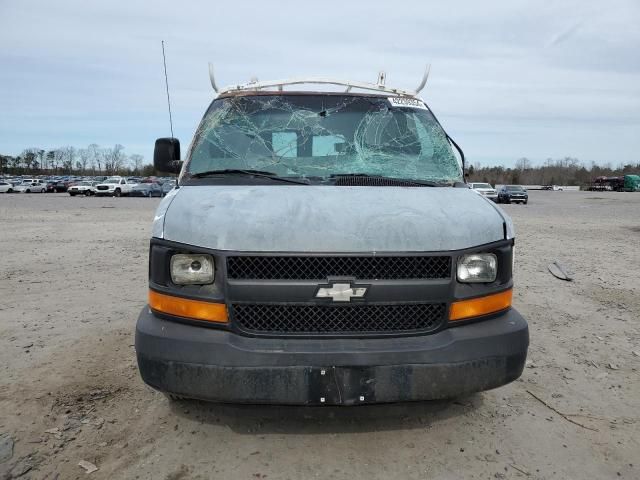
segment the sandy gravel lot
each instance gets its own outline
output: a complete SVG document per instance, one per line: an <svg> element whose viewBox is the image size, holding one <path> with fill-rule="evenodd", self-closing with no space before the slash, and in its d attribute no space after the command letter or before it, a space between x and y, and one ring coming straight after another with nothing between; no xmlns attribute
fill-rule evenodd
<svg viewBox="0 0 640 480"><path fill-rule="evenodd" d="M506 205L518 228L515 305L530 322L531 340L528 365L521 379L503 388L450 402L323 408L228 406L188 402L172 405L161 395L144 386L138 376L133 346L134 323L146 297L148 235L157 199L72 198L64 194L0 196L0 478L69 479L81 478L198 479L365 479L571 478L575 479L640 478L640 273L640 193L532 192L529 206ZM562 282L549 275L546 264L558 259L575 272L575 282ZM99 468L89 475L77 464L84 459Z"/></svg>

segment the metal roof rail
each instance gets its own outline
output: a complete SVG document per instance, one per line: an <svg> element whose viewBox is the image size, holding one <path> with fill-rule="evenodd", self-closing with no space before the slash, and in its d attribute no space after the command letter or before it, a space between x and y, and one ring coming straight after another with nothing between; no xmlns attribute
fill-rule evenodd
<svg viewBox="0 0 640 480"><path fill-rule="evenodd" d="M397 95L414 97L423 89L426 84L430 71L430 65L427 65L420 83L415 91L411 91L397 88L388 87L385 85L386 75L384 71L379 73L377 83L357 82L340 80L323 77L316 77L296 78L284 80L264 81L260 82L256 78L247 83L228 86L221 89L217 86L214 74L213 65L209 62L209 71L210 81L213 88L218 94L243 91L255 91L272 88L276 88L282 92L285 86L307 84L337 85L346 87L346 92L349 92L353 88L370 91L389 93Z"/></svg>

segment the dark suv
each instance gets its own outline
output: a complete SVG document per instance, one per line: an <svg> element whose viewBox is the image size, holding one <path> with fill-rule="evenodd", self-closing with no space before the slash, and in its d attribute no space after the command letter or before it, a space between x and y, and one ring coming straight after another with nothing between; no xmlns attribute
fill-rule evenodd
<svg viewBox="0 0 640 480"><path fill-rule="evenodd" d="M526 190L521 186L517 185L507 185L501 187L498 193L498 203L519 203L528 204L528 194Z"/></svg>

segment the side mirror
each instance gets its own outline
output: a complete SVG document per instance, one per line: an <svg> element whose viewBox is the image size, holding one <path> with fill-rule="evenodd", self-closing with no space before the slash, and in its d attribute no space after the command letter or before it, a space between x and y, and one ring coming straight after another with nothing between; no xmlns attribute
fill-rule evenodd
<svg viewBox="0 0 640 480"><path fill-rule="evenodd" d="M183 163L180 160L180 143L178 139L174 138L160 138L155 141L154 156L154 167L158 172L179 173Z"/></svg>

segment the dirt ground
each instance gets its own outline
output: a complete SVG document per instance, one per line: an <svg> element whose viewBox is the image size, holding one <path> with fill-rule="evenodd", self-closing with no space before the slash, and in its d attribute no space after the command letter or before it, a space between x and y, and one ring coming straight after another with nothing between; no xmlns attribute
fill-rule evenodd
<svg viewBox="0 0 640 480"><path fill-rule="evenodd" d="M603 192L530 192L530 205L505 205L517 228L515 305L530 323L531 341L528 364L520 380L502 388L450 402L315 408L216 405L196 402L171 403L140 382L134 354L134 323L146 297L148 236L157 199L72 198L64 194L0 194L0 477L45 479L106 478L147 479L377 479L564 478L571 479L640 478L640 331L638 322L640 314L640 194ZM550 275L546 265L558 259L575 273L575 282L563 282ZM99 468L89 475L77 464L84 459Z"/></svg>

